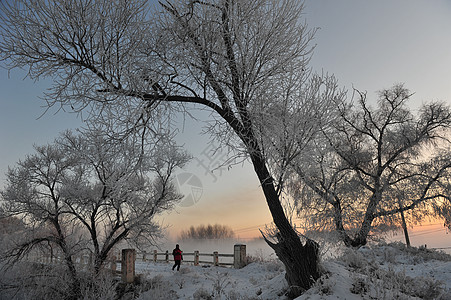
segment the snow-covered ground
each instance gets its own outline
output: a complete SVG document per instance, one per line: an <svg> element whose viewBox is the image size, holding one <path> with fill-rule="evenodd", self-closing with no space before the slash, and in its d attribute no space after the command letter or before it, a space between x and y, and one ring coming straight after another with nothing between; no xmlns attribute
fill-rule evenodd
<svg viewBox="0 0 451 300"><path fill-rule="evenodd" d="M334 250L335 256L323 261L324 274L314 287L307 291L296 300L307 299L451 299L451 257L447 255L425 249L407 249L400 243L364 247L356 251L348 249ZM137 262L136 268L141 277L140 294L139 299L284 299L287 287L284 277L285 272L282 264L276 259L269 259L251 263L242 269L208 266L195 266L184 263L179 272L171 270L172 263L147 263Z"/></svg>

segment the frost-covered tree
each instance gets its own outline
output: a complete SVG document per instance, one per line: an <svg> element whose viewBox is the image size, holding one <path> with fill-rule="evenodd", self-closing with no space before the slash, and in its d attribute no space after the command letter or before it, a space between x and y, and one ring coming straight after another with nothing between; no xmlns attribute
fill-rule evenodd
<svg viewBox="0 0 451 300"><path fill-rule="evenodd" d="M199 239L197 240L204 239L229 239L235 236L234 232L229 226L217 224L212 225L208 224L207 226L203 225L200 225L196 227L192 226L188 229L184 230L180 233L180 239L182 240Z"/></svg>
<svg viewBox="0 0 451 300"><path fill-rule="evenodd" d="M124 140L120 144L88 131L84 134L77 135L67 132L50 145L35 147L36 153L29 155L7 172L7 185L2 192L2 208L6 216L23 218L26 228L24 237L9 249L5 257L14 263L39 247L47 246L61 254L72 282L71 295L66 296L79 300L81 275L75 264L75 256L87 249L94 255L92 268L94 279L99 275L111 251L120 243L128 240L139 245L151 241L160 234L160 228L153 218L162 211L169 209L181 198L171 180L175 168L181 167L188 161L188 156L176 147L168 145L143 145L140 140Z"/></svg>
<svg viewBox="0 0 451 300"><path fill-rule="evenodd" d="M315 30L310 30L302 20L302 2L295 0L257 0L159 1L159 9L149 7L146 1L124 0L68 1L22 0L3 4L1 19L1 58L9 68L26 67L31 78L51 77L54 81L53 89L46 95L50 106L55 104L78 111L92 111L97 123L120 124L120 128L132 128L144 122L156 122L161 125L170 123L173 112L185 111L193 105L212 111L208 131L225 145L249 158L253 165L278 232L276 242L269 242L286 267L287 280L294 295L307 288L319 277L317 244L311 240L302 240L290 223L281 204L281 195L286 161L280 162L272 158L273 138L280 138L286 133L284 128L273 128L282 125L276 118L292 105L302 113L298 127L318 120L310 115L335 98L335 82L327 76L312 75L308 65L313 49L311 45ZM290 159L301 154L297 152L289 155Z"/></svg>
<svg viewBox="0 0 451 300"><path fill-rule="evenodd" d="M451 156L449 139L451 116L449 106L436 102L422 105L417 116L408 108L408 102L412 95L403 85L396 85L391 88L380 91L376 109L369 104L365 93L356 92L359 101L354 105L342 103L339 107L340 114L333 125L323 132L323 136L311 144L311 157L307 160L295 162L292 190L296 196L299 212L313 227L337 231L346 245L357 246L365 245L369 234L378 224L385 224L395 221L399 224L400 212L409 213L412 221L422 220L424 216L440 215L445 216L450 203Z"/></svg>

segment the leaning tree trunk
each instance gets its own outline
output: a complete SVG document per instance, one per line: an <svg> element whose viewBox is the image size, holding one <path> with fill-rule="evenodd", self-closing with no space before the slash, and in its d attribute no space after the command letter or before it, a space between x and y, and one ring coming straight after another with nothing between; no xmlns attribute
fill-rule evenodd
<svg viewBox="0 0 451 300"><path fill-rule="evenodd" d="M380 183L376 182L375 186L375 190L376 190L370 199L361 225L359 230L352 241L351 246L358 248L367 244L367 239L370 232L372 228L372 224L375 218L375 214L376 208L382 197L382 191L381 193Z"/></svg>
<svg viewBox="0 0 451 300"><path fill-rule="evenodd" d="M362 223L362 224L360 229L352 241L350 246L357 248L359 248L366 245L367 243L367 238L371 228L372 219L367 219L366 217Z"/></svg>
<svg viewBox="0 0 451 300"><path fill-rule="evenodd" d="M320 276L318 265L319 263L319 249L318 244L314 241L309 239L304 243L288 221L274 186L273 180L262 158L254 153L250 156L261 185L274 222L278 230L277 243L273 243L265 238L266 242L275 252L284 265L286 270L285 276L290 288L288 294L289 298L294 298L298 296L305 290L309 289L312 285Z"/></svg>
<svg viewBox="0 0 451 300"><path fill-rule="evenodd" d="M405 238L406 243L407 247L411 247L409 235L406 222L403 208L400 200L398 198L398 203L400 210L401 219L402 223L402 228L404 232Z"/></svg>

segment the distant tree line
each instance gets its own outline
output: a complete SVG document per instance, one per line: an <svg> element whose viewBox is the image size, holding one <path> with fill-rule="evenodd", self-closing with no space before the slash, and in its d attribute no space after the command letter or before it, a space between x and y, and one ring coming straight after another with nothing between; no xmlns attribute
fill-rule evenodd
<svg viewBox="0 0 451 300"><path fill-rule="evenodd" d="M207 226L201 225L196 227L192 226L188 229L181 232L180 235L180 240L199 239L224 239L233 238L235 235L232 229L225 225L216 224L212 225L208 224Z"/></svg>

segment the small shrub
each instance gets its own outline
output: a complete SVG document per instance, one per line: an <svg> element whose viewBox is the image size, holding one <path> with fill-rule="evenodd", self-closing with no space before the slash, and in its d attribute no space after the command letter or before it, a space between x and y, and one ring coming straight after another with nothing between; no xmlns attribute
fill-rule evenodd
<svg viewBox="0 0 451 300"><path fill-rule="evenodd" d="M215 276L213 278L209 278L213 280L213 295L215 295L219 296L224 293L224 289L229 285L231 284L230 279L229 281L228 273L223 273L217 272Z"/></svg>
<svg viewBox="0 0 451 300"><path fill-rule="evenodd" d="M255 256L249 255L247 255L246 258L246 265L248 265L252 263L259 263L264 261L262 257Z"/></svg>
<svg viewBox="0 0 451 300"><path fill-rule="evenodd" d="M139 294L141 295L141 299L151 300L177 299L176 291L172 290L173 284L165 280L162 275L158 275L148 280L143 280L140 286L136 287L139 289Z"/></svg>
<svg viewBox="0 0 451 300"><path fill-rule="evenodd" d="M101 274L96 278L87 278L83 281L81 283L82 296L84 300L101 300L114 299L116 296L116 291L118 287L119 283L109 272L105 272Z"/></svg>
<svg viewBox="0 0 451 300"><path fill-rule="evenodd" d="M404 271L396 272L391 265L386 270L377 266L378 265L366 262L364 258L352 251L348 251L343 257L343 259L347 265L355 269L356 272L352 288L349 290L355 294L362 295L366 294L374 298L381 299L407 299L410 297L418 297L424 299L443 299L446 292L442 287L442 283L431 278L419 277L412 278L406 275ZM397 248L388 248L393 250L391 251L385 248L383 254L385 257L393 257Z"/></svg>
<svg viewBox="0 0 451 300"><path fill-rule="evenodd" d="M186 281L182 278L177 278L175 281L176 285L181 289L183 289L185 282Z"/></svg>
<svg viewBox="0 0 451 300"><path fill-rule="evenodd" d="M404 244L400 242L394 242L387 245L391 247L397 249L401 251L406 252L413 256L417 258L423 258L420 262L432 260L447 261L451 261L451 255L448 254L440 250L430 249L427 248L426 245L423 245L417 248L418 247L408 247Z"/></svg>
<svg viewBox="0 0 451 300"><path fill-rule="evenodd" d="M442 283L433 279L429 277L419 277L415 278L414 282L410 288L413 290L409 293L413 296L419 297L426 300L431 299L438 299L438 296L442 294L443 290L442 285Z"/></svg>
<svg viewBox="0 0 451 300"><path fill-rule="evenodd" d="M164 285L163 276L160 274L152 278L148 281L149 287L149 289L156 289L162 287Z"/></svg>
<svg viewBox="0 0 451 300"><path fill-rule="evenodd" d="M265 262L265 267L267 271L271 272L278 273L285 271L285 269L283 263L279 260L273 260L266 263Z"/></svg>
<svg viewBox="0 0 451 300"><path fill-rule="evenodd" d="M348 249L346 250L345 250L341 259L348 267L355 269L362 269L368 264L367 262L361 253L356 251L353 249Z"/></svg>
<svg viewBox="0 0 451 300"><path fill-rule="evenodd" d="M45 265L37 263L19 262L17 264L9 266L9 268L1 269L0 276L0 281L2 286L0 289L0 299L59 299L69 298L75 296L72 287L72 278L69 276L65 266L55 265ZM85 285L86 282L80 282L80 292L91 293L88 291L83 290L92 290L96 283L89 283Z"/></svg>
<svg viewBox="0 0 451 300"><path fill-rule="evenodd" d="M427 249L426 247L422 247L418 248L411 247L406 249L407 252L413 255L415 255L423 258L424 261L436 260L443 261L451 261L451 255L448 254L442 251L437 250L433 249Z"/></svg>
<svg viewBox="0 0 451 300"><path fill-rule="evenodd" d="M394 264L396 261L396 251L395 249L391 247L388 247L384 249L384 260L387 262Z"/></svg>
<svg viewBox="0 0 451 300"><path fill-rule="evenodd" d="M258 283L258 282L252 275L249 279L249 282L253 285L257 285Z"/></svg>
<svg viewBox="0 0 451 300"><path fill-rule="evenodd" d="M234 290L232 290L226 295L226 299L229 300L238 300L242 299L242 297L239 293Z"/></svg>
<svg viewBox="0 0 451 300"><path fill-rule="evenodd" d="M365 279L360 277L356 277L354 280L352 288L350 289L351 293L361 295L363 296L364 295L368 292L369 289L368 284Z"/></svg>
<svg viewBox="0 0 451 300"><path fill-rule="evenodd" d="M139 298L136 299L139 300L172 300L179 299L176 292L174 290L170 290L161 288L156 288L145 292L141 293ZM121 300L126 300L123 298L118 298Z"/></svg>
<svg viewBox="0 0 451 300"><path fill-rule="evenodd" d="M212 300L213 298L211 294L206 290L203 288L199 288L201 289L196 290L193 295L194 299L195 300Z"/></svg>
<svg viewBox="0 0 451 300"><path fill-rule="evenodd" d="M324 274L315 282L314 287L320 295L331 295L333 292L333 288L335 284L335 282L333 282L329 279L329 275L328 274Z"/></svg>

